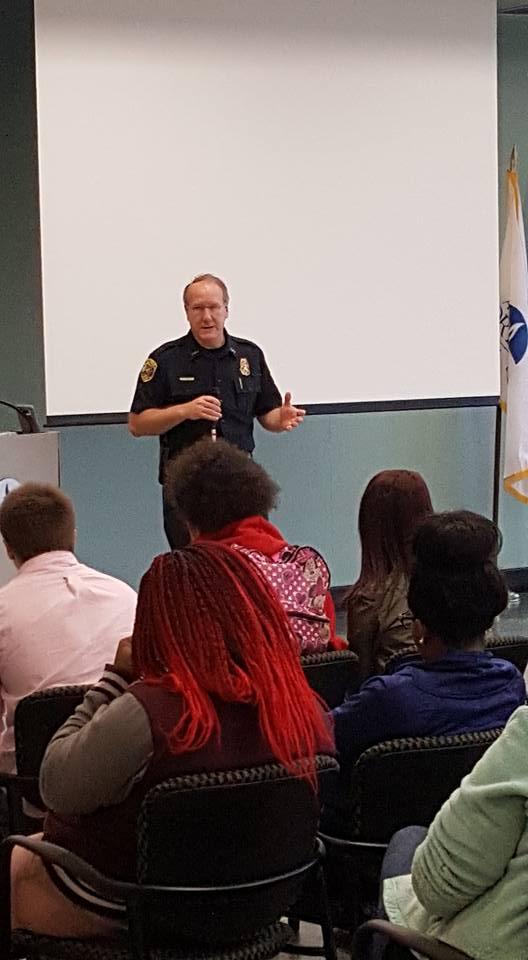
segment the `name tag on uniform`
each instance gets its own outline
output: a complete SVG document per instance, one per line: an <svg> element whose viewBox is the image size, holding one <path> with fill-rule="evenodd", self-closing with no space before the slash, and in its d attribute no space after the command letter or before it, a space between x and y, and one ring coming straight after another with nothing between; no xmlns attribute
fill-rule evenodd
<svg viewBox="0 0 528 960"><path fill-rule="evenodd" d="M193 382L195 381L195 377L179 377L178 379L181 381L189 382Z"/></svg>

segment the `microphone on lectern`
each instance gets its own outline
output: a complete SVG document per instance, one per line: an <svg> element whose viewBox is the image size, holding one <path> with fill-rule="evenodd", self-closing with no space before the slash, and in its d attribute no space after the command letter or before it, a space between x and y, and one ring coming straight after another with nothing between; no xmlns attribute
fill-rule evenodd
<svg viewBox="0 0 528 960"><path fill-rule="evenodd" d="M23 434L40 433L41 429L37 421L34 406L27 404L14 404L4 400L0 400L0 405L14 410L17 414L20 428L18 432Z"/></svg>

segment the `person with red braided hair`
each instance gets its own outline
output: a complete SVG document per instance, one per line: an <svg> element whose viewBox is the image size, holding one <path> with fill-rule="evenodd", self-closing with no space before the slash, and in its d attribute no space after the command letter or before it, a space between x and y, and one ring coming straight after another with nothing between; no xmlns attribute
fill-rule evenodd
<svg viewBox="0 0 528 960"><path fill-rule="evenodd" d="M148 790L165 779L187 773L241 768L274 760L311 781L316 789L314 758L317 753L334 754L333 736L323 707L309 687L300 666L297 643L284 610L265 579L247 558L228 547L206 543L156 557L141 582L133 638L121 641L114 662L50 742L41 767L40 789L48 810L43 837L66 848L117 879L135 879L135 826L141 803ZM124 922L124 903L102 900L56 867L46 869L38 857L19 847L12 852L12 925L55 936L112 935Z"/></svg>

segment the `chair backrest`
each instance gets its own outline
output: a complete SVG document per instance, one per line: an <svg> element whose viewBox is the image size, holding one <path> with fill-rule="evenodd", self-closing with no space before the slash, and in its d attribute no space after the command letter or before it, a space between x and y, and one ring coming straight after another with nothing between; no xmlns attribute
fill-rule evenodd
<svg viewBox="0 0 528 960"><path fill-rule="evenodd" d="M398 670L403 665L421 662L422 658L417 647L409 646L405 652L401 652L394 654L386 661L384 669L384 674L392 674Z"/></svg>
<svg viewBox="0 0 528 960"><path fill-rule="evenodd" d="M519 635L505 635L503 636L492 636L487 639L486 648L492 652L494 656L500 659L506 660L514 664L522 674L528 665L528 637Z"/></svg>
<svg viewBox="0 0 528 960"><path fill-rule="evenodd" d="M232 942L240 937L248 936L279 919L298 897L302 881L298 877L252 886L295 870L313 858L319 811L317 795L307 780L295 777L279 764L272 763L242 770L181 776L159 785L150 791L143 802L138 823L138 880L142 884L225 889L194 892L171 897L162 892L149 903L145 916L156 940L162 936L168 918L169 926L180 931L183 938L204 942ZM317 777L335 776L338 766L334 758L318 757ZM242 891L229 891L224 888L240 884L249 884Z"/></svg>
<svg viewBox="0 0 528 960"><path fill-rule="evenodd" d="M523 674L528 664L528 637L520 635L505 635L501 636L492 634L486 638L486 649L496 657L511 662ZM419 648L411 648L406 652L393 655L386 663L384 673L392 674L403 665L422 661Z"/></svg>
<svg viewBox="0 0 528 960"><path fill-rule="evenodd" d="M504 729L495 728L490 730L449 736L406 738L384 742L368 749L359 758L349 774L346 794L339 818L347 827L342 834L351 839L374 843L387 843L398 829L411 825L428 826L442 805Z"/></svg>
<svg viewBox="0 0 528 960"><path fill-rule="evenodd" d="M329 707L333 708L343 703L347 693L356 691L359 686L359 661L357 655L348 649L343 651L332 651L316 654L308 654L301 657L301 664L307 680L311 688L318 693Z"/></svg>
<svg viewBox="0 0 528 960"><path fill-rule="evenodd" d="M14 731L17 771L19 775L38 778L42 760L47 747L54 734L82 701L89 686L74 686L70 685L50 688L32 694L19 701L15 710L14 723ZM34 790L27 788L24 792L26 799L37 806L43 806L36 785Z"/></svg>

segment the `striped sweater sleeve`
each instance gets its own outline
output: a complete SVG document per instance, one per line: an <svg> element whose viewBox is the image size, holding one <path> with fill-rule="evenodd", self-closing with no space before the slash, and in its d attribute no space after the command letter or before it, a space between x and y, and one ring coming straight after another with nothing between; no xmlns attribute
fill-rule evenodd
<svg viewBox="0 0 528 960"><path fill-rule="evenodd" d="M127 692L128 683L110 668L106 668L100 681L87 692L82 703L52 738L43 760L40 773L40 791L47 808L60 815L78 815L91 813L102 807L118 804L125 799L133 787L143 776L152 757L153 747L150 724L145 710L136 698Z"/></svg>

